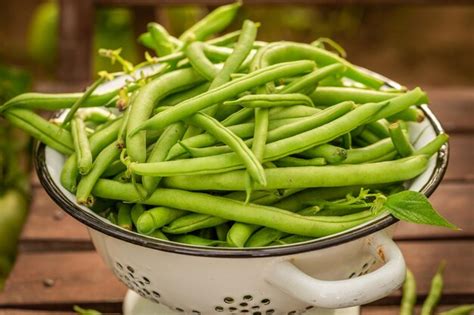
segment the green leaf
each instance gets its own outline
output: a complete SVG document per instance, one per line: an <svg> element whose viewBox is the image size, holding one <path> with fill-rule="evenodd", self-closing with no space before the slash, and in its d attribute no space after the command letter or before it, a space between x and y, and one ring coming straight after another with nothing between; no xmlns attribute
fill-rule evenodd
<svg viewBox="0 0 474 315"><path fill-rule="evenodd" d="M449 222L438 213L432 206L427 198L421 193L413 191L403 191L398 193L388 196L387 200L384 205L384 209L388 211L398 219L414 223L432 225L445 227L457 230L459 230L459 228Z"/></svg>

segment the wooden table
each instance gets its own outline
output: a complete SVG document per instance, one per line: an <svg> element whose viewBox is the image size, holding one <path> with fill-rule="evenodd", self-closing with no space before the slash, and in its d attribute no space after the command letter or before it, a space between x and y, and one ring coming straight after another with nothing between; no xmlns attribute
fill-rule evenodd
<svg viewBox="0 0 474 315"><path fill-rule="evenodd" d="M0 315L7 314L25 315L30 314L50 315L71 314L72 306L77 304L82 306L95 308L107 313L117 314L121 312L121 305L126 289L109 271L94 250L85 227L64 213L51 201L35 178L32 178L33 201L29 218L21 238L20 251L16 265L6 284L5 291L0 294ZM418 286L419 302L423 301L429 288L430 280L441 260L446 258L445 287L440 310L462 303L474 303L474 154L474 89L460 88L428 89L432 103L431 107L443 123L446 130L451 136L451 160L444 180L431 199L436 208L447 218L462 228L462 233L445 229L401 223L396 233L395 237L403 252L409 267L416 275ZM401 295L398 291L385 298L362 308L362 314L397 314Z"/></svg>

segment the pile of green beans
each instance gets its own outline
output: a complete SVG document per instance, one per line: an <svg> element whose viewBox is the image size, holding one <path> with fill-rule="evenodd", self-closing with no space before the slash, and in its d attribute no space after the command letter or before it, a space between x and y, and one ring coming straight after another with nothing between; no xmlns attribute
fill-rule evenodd
<svg viewBox="0 0 474 315"><path fill-rule="evenodd" d="M283 41L271 43L257 41L258 24L246 19L241 30L213 38L231 23L242 3L238 2L218 8L178 37L171 36L160 24L151 23L139 39L149 50L145 62L135 66L119 56L117 51L101 51L123 65L125 73L133 78L114 90L99 94L99 85L113 76L103 73L84 93L62 94L46 94L30 93L19 96L0 106L0 114L44 143L67 157L61 175L61 184L76 196L77 202L88 207L121 228L151 237L192 245L242 248L285 245L335 234L372 220L382 213L373 208L379 196L386 197L426 170L429 160L448 139L444 133L422 148L416 148L409 126L423 120L424 116L417 106L427 102L427 95L419 88L408 91L388 88L380 78L319 45ZM65 123L45 120L33 111L69 109ZM155 71L146 76L143 67L154 63Z"/></svg>

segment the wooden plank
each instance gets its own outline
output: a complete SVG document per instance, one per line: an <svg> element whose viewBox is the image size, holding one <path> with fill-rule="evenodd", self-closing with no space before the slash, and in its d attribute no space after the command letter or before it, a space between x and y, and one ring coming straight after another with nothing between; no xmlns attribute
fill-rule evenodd
<svg viewBox="0 0 474 315"><path fill-rule="evenodd" d="M19 255L17 262L5 286L5 290L0 296L0 306L4 307L9 306L13 308L20 305L67 304L71 305L93 303L121 303L127 289L113 275L95 252L88 252L58 253L23 253Z"/></svg>
<svg viewBox="0 0 474 315"><path fill-rule="evenodd" d="M125 292L125 288L112 274L105 266L96 253L92 252L78 252L74 253L24 253L20 255L11 276L7 281L4 293L0 295L0 307L17 307L23 305L69 305L91 303L117 303L121 301ZM447 259L447 267L445 273L445 287L443 300L447 303L451 301L461 302L467 300L471 301L474 296L474 270L471 265L474 258L474 241L434 241L429 243L427 242L399 242L409 267L416 275L418 292L420 296L425 296L428 291L432 275L435 271L439 262L443 259ZM396 306L400 299L400 292L396 292L391 296L376 303ZM54 283L53 287L47 287L43 283L46 279L52 279Z"/></svg>
<svg viewBox="0 0 474 315"><path fill-rule="evenodd" d="M449 141L450 147L450 159L448 168L444 178L446 180L469 181L474 180L474 136L467 134L455 134L451 136Z"/></svg>
<svg viewBox="0 0 474 315"><path fill-rule="evenodd" d="M93 7L92 0L84 0L80 1L72 0L61 0L60 2L59 51L59 60L58 75L61 81L78 82L86 82L90 79L91 69L92 30L93 24Z"/></svg>
<svg viewBox="0 0 474 315"><path fill-rule="evenodd" d="M9 309L2 309L4 310L0 310L0 315L73 315L77 315L77 313L73 312L61 312L49 311L29 310Z"/></svg>
<svg viewBox="0 0 474 315"><path fill-rule="evenodd" d="M46 241L59 240L73 242L90 241L89 235L85 226L70 216L59 207L53 201L41 187L37 187L33 189L33 195L32 204L30 208L30 214L27 223L24 227L21 237L21 241L39 241L48 240Z"/></svg>
<svg viewBox="0 0 474 315"><path fill-rule="evenodd" d="M454 231L449 229L431 226L410 224L406 222L399 222L395 235L395 239L413 239L470 238L474 238L474 220L473 203L474 183L466 184L443 182L429 199L433 205L441 214L451 222L455 224L463 230L461 231Z"/></svg>
<svg viewBox="0 0 474 315"><path fill-rule="evenodd" d="M449 88L428 88L426 89L430 100L430 107L441 122L448 133L461 132L474 132L474 125L472 122L472 117L474 117L474 89L472 88L455 87Z"/></svg>

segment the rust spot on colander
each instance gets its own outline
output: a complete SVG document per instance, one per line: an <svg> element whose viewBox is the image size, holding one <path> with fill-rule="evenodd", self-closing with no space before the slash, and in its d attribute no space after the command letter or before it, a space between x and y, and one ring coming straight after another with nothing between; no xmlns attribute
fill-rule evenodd
<svg viewBox="0 0 474 315"><path fill-rule="evenodd" d="M378 247L377 250L377 254L382 261L383 262L385 263L385 255L383 250L382 247Z"/></svg>

